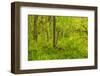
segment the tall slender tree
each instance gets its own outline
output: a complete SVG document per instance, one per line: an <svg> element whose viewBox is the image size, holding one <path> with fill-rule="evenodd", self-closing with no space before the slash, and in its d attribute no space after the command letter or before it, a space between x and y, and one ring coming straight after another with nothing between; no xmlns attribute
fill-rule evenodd
<svg viewBox="0 0 100 76"><path fill-rule="evenodd" d="M53 17L53 46L55 49L56 45L56 19L54 15Z"/></svg>
<svg viewBox="0 0 100 76"><path fill-rule="evenodd" d="M37 27L37 23L38 19L37 21L38 17L39 16L34 16L34 39L37 43L38 36Z"/></svg>

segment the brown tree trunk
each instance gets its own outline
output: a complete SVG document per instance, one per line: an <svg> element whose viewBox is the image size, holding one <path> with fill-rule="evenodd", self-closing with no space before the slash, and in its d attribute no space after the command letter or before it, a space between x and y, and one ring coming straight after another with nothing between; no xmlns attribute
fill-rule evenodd
<svg viewBox="0 0 100 76"><path fill-rule="evenodd" d="M59 35L60 31L57 31L56 38L56 46L57 44L57 43L59 39Z"/></svg>
<svg viewBox="0 0 100 76"><path fill-rule="evenodd" d="M38 16L34 16L34 40L37 42L38 35L37 30L37 22Z"/></svg>
<svg viewBox="0 0 100 76"><path fill-rule="evenodd" d="M54 15L53 17L53 46L55 49L56 45L56 19Z"/></svg>
<svg viewBox="0 0 100 76"><path fill-rule="evenodd" d="M49 35L47 30L46 34L47 32L47 43L49 40Z"/></svg>

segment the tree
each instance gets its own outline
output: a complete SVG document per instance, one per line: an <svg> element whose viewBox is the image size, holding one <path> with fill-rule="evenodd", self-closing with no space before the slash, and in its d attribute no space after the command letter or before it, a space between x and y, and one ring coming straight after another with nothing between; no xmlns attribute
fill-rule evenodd
<svg viewBox="0 0 100 76"><path fill-rule="evenodd" d="M55 49L56 45L56 19L54 15L53 17L53 46Z"/></svg>
<svg viewBox="0 0 100 76"><path fill-rule="evenodd" d="M37 34L37 22L38 16L34 16L34 39L37 43L38 32Z"/></svg>

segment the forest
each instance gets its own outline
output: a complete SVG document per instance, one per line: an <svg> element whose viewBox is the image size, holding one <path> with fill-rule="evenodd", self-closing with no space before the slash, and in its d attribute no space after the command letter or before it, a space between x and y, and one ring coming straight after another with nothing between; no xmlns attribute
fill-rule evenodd
<svg viewBox="0 0 100 76"><path fill-rule="evenodd" d="M87 58L88 56L88 18L86 17L69 16L56 16L40 15L33 15L29 14L28 17L28 59L29 61L34 60L47 60L64 59L78 59Z"/></svg>

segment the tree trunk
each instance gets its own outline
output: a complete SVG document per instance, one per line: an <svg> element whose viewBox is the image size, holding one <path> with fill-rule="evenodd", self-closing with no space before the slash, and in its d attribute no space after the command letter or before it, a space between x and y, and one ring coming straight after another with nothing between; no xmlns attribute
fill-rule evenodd
<svg viewBox="0 0 100 76"><path fill-rule="evenodd" d="M47 43L49 40L49 35L47 30L46 34L47 32Z"/></svg>
<svg viewBox="0 0 100 76"><path fill-rule="evenodd" d="M34 39L37 43L38 32L37 34L37 22L38 16L34 16Z"/></svg>
<svg viewBox="0 0 100 76"><path fill-rule="evenodd" d="M64 29L62 27L62 37L64 40Z"/></svg>
<svg viewBox="0 0 100 76"><path fill-rule="evenodd" d="M55 49L56 45L56 20L54 16L53 17L53 46Z"/></svg>
<svg viewBox="0 0 100 76"><path fill-rule="evenodd" d="M59 39L59 35L60 31L57 31L56 38L56 46L57 44L57 43Z"/></svg>

